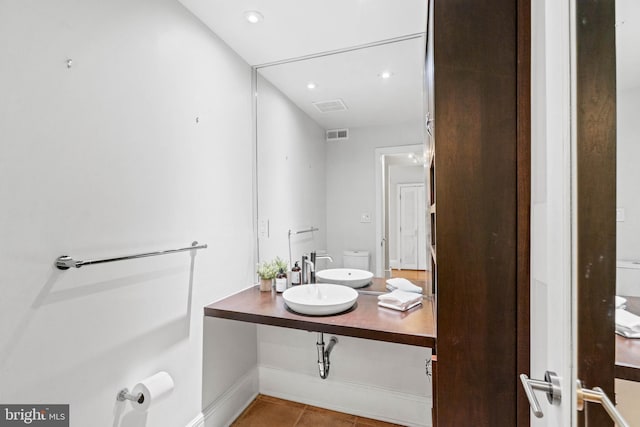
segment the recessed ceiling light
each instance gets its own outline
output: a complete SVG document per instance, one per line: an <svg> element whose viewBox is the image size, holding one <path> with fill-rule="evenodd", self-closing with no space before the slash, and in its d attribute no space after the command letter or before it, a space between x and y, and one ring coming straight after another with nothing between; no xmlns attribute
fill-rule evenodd
<svg viewBox="0 0 640 427"><path fill-rule="evenodd" d="M243 13L245 18L249 23L253 24L261 22L264 18L262 14L257 11L247 11Z"/></svg>
<svg viewBox="0 0 640 427"><path fill-rule="evenodd" d="M379 74L379 76L380 78L385 79L390 79L388 78L392 77L393 73L389 71L384 71Z"/></svg>
<svg viewBox="0 0 640 427"><path fill-rule="evenodd" d="M307 84L307 88L310 90L312 90L316 88L317 86L314 82L310 82Z"/></svg>

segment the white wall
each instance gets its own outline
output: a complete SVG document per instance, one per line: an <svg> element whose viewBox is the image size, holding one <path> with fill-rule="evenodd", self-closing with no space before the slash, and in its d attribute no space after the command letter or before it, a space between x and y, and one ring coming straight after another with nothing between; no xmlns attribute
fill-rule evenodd
<svg viewBox="0 0 640 427"><path fill-rule="evenodd" d="M0 403L70 403L72 427L106 425L172 427L187 425L204 408L212 409L237 381L244 380L241 399L225 409L231 417L257 390L257 383L246 376L256 367L256 326L203 319L202 306L249 285L253 278L250 68L179 4L172 0L0 1L0 135L2 151L0 158L0 244L2 297L0 301ZM174 394L145 415L126 410L114 420L115 393L160 370L167 370L175 380ZM66 254L83 259L186 246L196 239L210 245L193 257L186 253L85 267L64 272L52 267L57 256Z"/></svg>
<svg viewBox="0 0 640 427"><path fill-rule="evenodd" d="M422 144L421 122L408 122L399 125L358 128L350 129L349 139L345 141L332 142L327 145L327 239L328 251L334 258L336 266L342 266L342 255L344 250L361 250L370 252L370 271L376 271L375 260L376 241L375 224L376 207L375 202L375 148L418 144ZM370 223L360 223L362 213L368 213L371 219Z"/></svg>
<svg viewBox="0 0 640 427"><path fill-rule="evenodd" d="M640 199L638 195L640 191L640 170L638 163L640 156L640 121L638 121L637 114L640 109L640 87L618 91L617 97L617 207L625 209L625 217L624 222L617 222L617 259L640 260L640 245L637 240L640 233Z"/></svg>
<svg viewBox="0 0 640 427"><path fill-rule="evenodd" d="M431 383L426 374L425 361L431 358L431 350L426 348L339 336L338 342L331 352L329 377L323 381L319 376L316 347L317 333L259 325L258 330L258 346L260 378L260 392L265 394L366 417L378 419L409 426L431 426ZM332 335L324 334L324 340L327 345Z"/></svg>
<svg viewBox="0 0 640 427"><path fill-rule="evenodd" d="M308 253L313 250L326 250L326 243L325 150L324 131L301 110L265 79L258 75L257 129L258 179L259 254L261 261L272 259L276 256L289 260L288 230L297 231L317 227L320 231L291 236L292 265L296 260L300 260L303 253ZM268 223L268 234L264 231Z"/></svg>

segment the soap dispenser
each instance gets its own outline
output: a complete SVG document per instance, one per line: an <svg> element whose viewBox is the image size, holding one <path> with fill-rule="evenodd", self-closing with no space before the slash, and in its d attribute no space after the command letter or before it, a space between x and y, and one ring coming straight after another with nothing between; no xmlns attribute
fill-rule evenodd
<svg viewBox="0 0 640 427"><path fill-rule="evenodd" d="M287 276L283 269L281 267L276 277L275 284L276 292L280 293L285 291L287 287Z"/></svg>
<svg viewBox="0 0 640 427"><path fill-rule="evenodd" d="M301 269L299 265L298 266L298 261L296 261L294 266L291 270L291 285L294 286L300 285L302 283L301 278Z"/></svg>

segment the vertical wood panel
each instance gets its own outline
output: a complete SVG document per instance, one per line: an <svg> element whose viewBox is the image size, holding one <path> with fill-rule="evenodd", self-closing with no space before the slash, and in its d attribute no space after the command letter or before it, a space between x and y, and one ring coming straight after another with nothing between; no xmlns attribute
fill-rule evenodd
<svg viewBox="0 0 640 427"><path fill-rule="evenodd" d="M517 220L518 224L517 237L518 241L517 270L517 370L518 374L525 373L530 376L530 242L531 195L531 5L530 0L518 0L518 17L517 30L518 34L517 49L517 102L518 106L517 129L518 146L517 151L518 184L517 194L518 216ZM523 389L516 378L516 386L518 390L517 403L517 425L522 427L530 425L530 406Z"/></svg>
<svg viewBox="0 0 640 427"><path fill-rule="evenodd" d="M578 289L578 376L589 388L601 386L610 398L614 399L614 362L615 354L614 317L615 274L616 258L616 227L615 218L616 196L616 122L615 0L577 0L577 173L578 269L577 273ZM613 425L608 416L598 405L590 404L586 415L587 425L595 426Z"/></svg>
<svg viewBox="0 0 640 427"><path fill-rule="evenodd" d="M437 390L438 386L438 371L437 356L432 354L432 384L433 390ZM433 393L432 398L432 427L438 427L438 417L437 408L438 408L437 401L438 403L437 397L437 393Z"/></svg>
<svg viewBox="0 0 640 427"><path fill-rule="evenodd" d="M517 2L513 0L436 0L435 5L435 63L436 163L438 288L438 360L437 409L439 426L503 426L517 426L517 308L518 192L517 65Z"/></svg>

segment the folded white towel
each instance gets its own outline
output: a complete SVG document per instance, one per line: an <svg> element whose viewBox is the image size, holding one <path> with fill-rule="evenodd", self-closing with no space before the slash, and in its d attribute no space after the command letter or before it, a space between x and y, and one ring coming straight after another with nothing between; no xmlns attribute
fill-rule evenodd
<svg viewBox="0 0 640 427"><path fill-rule="evenodd" d="M616 327L616 331L615 329L616 334L620 335L628 339L640 339L640 332L630 332L622 329L618 327Z"/></svg>
<svg viewBox="0 0 640 427"><path fill-rule="evenodd" d="M395 309L402 310L407 310L413 305L417 303L421 303L422 299L422 295L411 292L408 292L399 290L395 290L389 293L383 294L378 296L379 303L385 304L385 306L394 306Z"/></svg>
<svg viewBox="0 0 640 427"><path fill-rule="evenodd" d="M618 329L630 332L640 332L640 317L622 309L616 309L615 316L615 321L616 329Z"/></svg>
<svg viewBox="0 0 640 427"><path fill-rule="evenodd" d="M414 284L410 281L404 278L391 278L386 281L387 285L386 288L392 291L398 289L404 291L417 293L421 293L423 292L422 288Z"/></svg>
<svg viewBox="0 0 640 427"><path fill-rule="evenodd" d="M377 302L379 306L388 308L400 311L407 311L412 308L422 304L421 300L407 306L402 306L400 307L396 305L391 304L387 304L381 301Z"/></svg>
<svg viewBox="0 0 640 427"><path fill-rule="evenodd" d="M621 297L619 296L615 296L615 305L616 309L620 308L624 308L625 305L627 301L626 298Z"/></svg>

